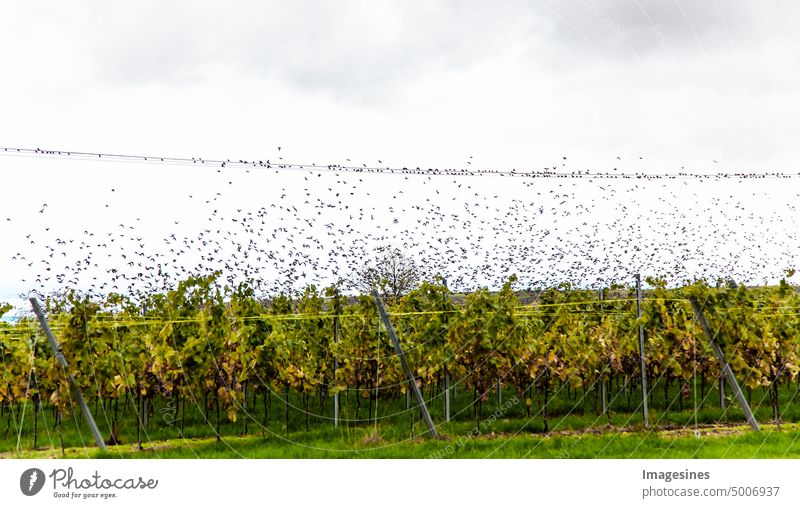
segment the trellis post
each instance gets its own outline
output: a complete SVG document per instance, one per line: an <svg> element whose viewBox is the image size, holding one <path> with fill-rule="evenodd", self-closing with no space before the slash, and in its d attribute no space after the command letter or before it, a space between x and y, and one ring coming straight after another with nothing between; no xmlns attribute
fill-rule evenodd
<svg viewBox="0 0 800 508"><path fill-rule="evenodd" d="M334 344L339 342L339 315L341 311L340 307L338 287L334 287L334 308L333 331L333 338ZM334 425L337 429L339 425L339 414L340 410L339 403L339 394L338 389L334 394L333 402L334 406ZM334 353L333 363L334 361L334 385L336 386L337 371L339 367L338 360Z"/></svg>
<svg viewBox="0 0 800 508"><path fill-rule="evenodd" d="M451 404L450 393L451 389L450 384L450 377L449 370L445 362L444 373L444 402L445 418L445 422L450 422L450 408ZM442 281L443 286L447 289L447 282L446 278L443 278Z"/></svg>
<svg viewBox="0 0 800 508"><path fill-rule="evenodd" d="M753 430L759 431L760 427L754 416L750 407L727 361L721 348L714 340L714 336L698 302L692 295L689 299L695 314L710 344L712 349L720 364L727 383L735 395L745 415L748 422Z"/></svg>
<svg viewBox="0 0 800 508"><path fill-rule="evenodd" d="M395 352L399 358L403 369L407 377L410 388L415 397L419 407L421 415L427 426L430 433L434 438L438 437L436 430L414 376L408 364L404 353L401 347L392 324L384 307L383 301L376 289L372 293L379 313L384 323L394 348Z"/></svg>
<svg viewBox="0 0 800 508"><path fill-rule="evenodd" d="M45 315L36 298L31 297L30 300L35 314L46 336L56 358L62 368L65 372L71 387L75 395L84 417L99 448L105 452L107 449L104 440L74 378L70 372L65 358L55 337L50 328Z"/></svg>
<svg viewBox="0 0 800 508"><path fill-rule="evenodd" d="M604 377L606 370L605 366L602 372L600 381L601 389L602 415L606 415L608 410L607 405L606 381ZM599 291L600 311L600 322L602 325L602 319L604 311L604 307L603 303L604 295L603 287L600 287Z"/></svg>
<svg viewBox="0 0 800 508"><path fill-rule="evenodd" d="M643 423L645 429L649 428L648 407L648 397L647 378L645 358L645 342L643 325L641 321L642 315L641 302L642 304L641 281L640 274L636 273L636 290L637 312L639 323L638 331L639 341L639 350L641 378L642 404Z"/></svg>
<svg viewBox="0 0 800 508"><path fill-rule="evenodd" d="M445 421L448 422L450 421L450 382L449 372L446 366L445 368L444 377L444 386L445 398L444 402L445 408Z"/></svg>

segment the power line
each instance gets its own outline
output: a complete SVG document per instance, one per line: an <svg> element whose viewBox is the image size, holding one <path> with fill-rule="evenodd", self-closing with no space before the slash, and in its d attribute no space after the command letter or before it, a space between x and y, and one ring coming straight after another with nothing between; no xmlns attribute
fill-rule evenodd
<svg viewBox="0 0 800 508"><path fill-rule="evenodd" d="M286 170L321 171L360 173L398 174L429 176L448 176L455 177L491 175L505 177L595 179L632 179L643 180L696 179L711 180L730 179L734 180L751 179L800 178L800 173L768 172L761 173L721 172L714 173L678 172L671 173L621 172L601 172L586 170L569 171L552 169L537 170L458 168L387 167L329 164L274 162L270 159L260 160L230 159L212 159L196 157L178 157L159 155L139 155L69 150L53 150L36 148L0 147L0 155L57 159L91 160L143 164L164 164L169 165L272 169L277 171Z"/></svg>

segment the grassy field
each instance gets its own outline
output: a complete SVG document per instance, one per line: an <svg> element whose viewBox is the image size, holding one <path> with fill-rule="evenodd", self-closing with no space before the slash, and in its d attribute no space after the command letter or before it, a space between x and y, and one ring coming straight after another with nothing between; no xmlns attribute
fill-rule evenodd
<svg viewBox="0 0 800 508"><path fill-rule="evenodd" d="M273 435L259 435L243 437L227 437L218 442L214 438L192 439L173 439L146 443L143 450L138 450L136 444L111 446L105 454L94 447L65 448L63 456L59 448L2 453L3 458L155 458L173 459L196 458L518 458L800 458L800 425L785 423L779 431L774 425L765 426L759 434L741 426L701 427L697 437L692 429L643 432L639 429L608 428L595 430L590 433L552 432L545 435L500 431L478 436L448 435L438 440L426 438L394 439L381 428L357 429L344 435L331 430L293 433L287 436ZM498 429L515 427L516 421L496 421Z"/></svg>
<svg viewBox="0 0 800 508"><path fill-rule="evenodd" d="M558 458L775 458L800 457L800 424L800 415L794 387L784 389L783 425L765 425L759 434L745 426L742 411L729 400L725 409L720 408L717 394L711 389L696 415L691 407L666 411L664 401L654 396L651 406L651 429L644 430L634 397L614 400L610 417L599 414L591 392L562 393L548 404L547 428L541 414L533 410L528 417L525 405L510 392L503 394L503 403L487 402L480 425L473 419L469 395L462 392L453 403L454 420L445 424L439 399L428 402L442 440L429 439L416 411L406 410L404 400L381 400L377 409L360 400L360 417L356 422L353 398L342 400L342 417L349 422L333 428L328 400L307 419L301 408L305 402L299 396L290 398L287 430L285 406L279 395L273 393L267 405L254 405L245 435L244 421L228 422L221 418L220 440L216 440L214 411L203 411L200 404L187 406L184 412L171 413L166 406L151 407L148 425L140 433L143 450L138 450L135 415L132 405L115 407L118 414L117 435L121 443L100 454L79 415L69 415L58 429L51 413L46 407L39 413L36 450L32 440L33 414L30 405L0 414L0 457L133 458ZM96 400L92 410L104 436L110 436L112 407ZM752 403L759 421L766 422L772 417L761 390L752 391Z"/></svg>

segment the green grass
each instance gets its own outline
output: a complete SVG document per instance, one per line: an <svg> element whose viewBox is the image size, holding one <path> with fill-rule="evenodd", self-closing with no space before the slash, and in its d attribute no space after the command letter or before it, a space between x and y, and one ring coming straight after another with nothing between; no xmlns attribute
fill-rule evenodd
<svg viewBox="0 0 800 508"><path fill-rule="evenodd" d="M110 447L108 452L102 453L96 448L67 448L64 458L162 458L167 459L208 458L501 458L800 458L800 426L790 423L779 431L773 426L766 426L759 434L742 427L727 427L724 435L718 435L719 429L705 429L699 438L690 432L629 432L611 428L600 434L566 434L496 433L473 437L450 435L440 440L425 438L392 440L393 429L371 428L352 429L346 433L320 430L294 433L287 436L267 436L227 437L218 442L213 438L195 439L175 439L146 443L144 451L139 451L135 444ZM6 454L10 458L56 458L62 456L59 448ZM498 421L499 427L515 427L515 421Z"/></svg>
<svg viewBox="0 0 800 508"><path fill-rule="evenodd" d="M783 424L780 429L766 424L759 434L744 426L743 412L730 401L727 409L720 409L716 392L712 390L695 417L702 435L694 436L695 414L688 403L665 412L662 391L654 388L650 419L653 430L643 429L635 392L630 399L619 396L612 405L611 417L598 415L591 390L584 398L582 390L559 394L548 403L547 431L534 403L532 417L527 417L524 401L498 408L492 400L485 402L483 423L477 432L468 394L463 389L453 404L454 421L444 424L440 398L428 402L439 432L445 436L441 441L427 438L417 412L406 411L403 399L380 399L377 424L367 420L368 403L361 399L360 421L332 427L330 400L323 401L322 416L311 417L307 431L301 396L292 394L288 432L284 420L284 405L276 395L271 395L268 415L259 400L248 420L249 436L243 436L243 420L221 423L221 442L215 440L215 412L210 410L208 420L200 407L188 405L182 426L164 419L165 400L153 407L150 423L142 435L143 451L137 450L136 421L132 405L119 404L119 434L122 444L100 454L79 415L66 416L60 432L54 428L53 413L46 408L39 414L37 450L32 450L32 406L16 407L13 416L7 406L0 418L0 457L133 458L469 458L767 458L800 457L800 424L800 407L797 403L795 386L782 390ZM109 437L112 408L89 402L104 436ZM772 417L761 389L752 391L752 403L758 420L765 423ZM355 419L355 398L342 398L342 418ZM316 398L310 406L312 411L320 412ZM512 400L513 392L504 393L504 401ZM497 408L499 417L491 417Z"/></svg>

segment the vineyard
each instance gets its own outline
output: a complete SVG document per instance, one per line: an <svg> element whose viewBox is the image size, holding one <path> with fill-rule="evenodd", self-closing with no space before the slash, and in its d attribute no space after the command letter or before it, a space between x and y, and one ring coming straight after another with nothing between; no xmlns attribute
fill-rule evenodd
<svg viewBox="0 0 800 508"><path fill-rule="evenodd" d="M247 435L271 436L293 447L305 432L366 429L374 439L366 449L423 438L426 432L405 376L371 296L342 294L338 288L308 287L300 296L259 297L251 284L225 285L217 274L183 279L173 290L131 298L114 293L101 300L73 292L46 300L47 317L70 369L61 369L34 317L0 325L0 355L3 363L0 403L4 424L0 430L3 451L92 445L69 384L70 374L88 402L107 444L145 444L163 439L229 438ZM743 425L744 418L699 322L689 298L697 302L759 422L781 425L800 420L797 402L800 347L800 294L784 281L772 287L712 287L701 281L670 289L663 280L648 278L639 318L634 287L613 287L598 291L562 286L530 292L522 304L512 276L498 292L481 289L467 294L452 294L441 279L429 280L401 297L386 296L387 311L435 424L446 439L483 434L542 434L570 429L574 432L688 430L714 425ZM646 380L650 422L642 421L641 377ZM639 327L643 327L645 373L640 370Z"/></svg>

